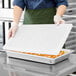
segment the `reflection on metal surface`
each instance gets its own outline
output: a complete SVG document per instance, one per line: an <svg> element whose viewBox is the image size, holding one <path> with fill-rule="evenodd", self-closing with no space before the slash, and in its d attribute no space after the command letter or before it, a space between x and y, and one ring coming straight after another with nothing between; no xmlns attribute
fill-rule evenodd
<svg viewBox="0 0 76 76"><path fill-rule="evenodd" d="M66 14L63 16L64 20L66 20L66 24L67 23L73 24L73 27L69 36L65 44L67 50L68 49L76 50L76 3L72 2L74 3L70 3L70 6L67 10Z"/></svg>
<svg viewBox="0 0 76 76"><path fill-rule="evenodd" d="M3 69L2 70L4 73L7 72L7 74L10 74L6 76L26 76L24 75L29 76L66 76L66 75L71 73L75 71L76 69L76 65L74 63L70 63L68 59L67 61L67 59L56 64L52 65L50 65L39 63L34 62L25 60L16 59L12 58L7 58L9 59L9 63L7 63L6 59L6 55L3 51L3 54L1 51L0 56L0 65ZM2 75L5 76L7 75Z"/></svg>
<svg viewBox="0 0 76 76"><path fill-rule="evenodd" d="M76 64L76 53L74 53L69 56L69 61L72 63Z"/></svg>
<svg viewBox="0 0 76 76"><path fill-rule="evenodd" d="M57 73L59 75L57 76L62 76L64 73L64 76L66 71L69 72L70 70L70 69L74 71L76 67L76 66L71 63L68 62L68 60L66 60L56 64L57 65L49 65L38 63L27 61L19 60L15 59L11 59L10 57L10 63L8 65L6 64L3 65L4 69L9 70L12 72L19 73L17 74L22 73L23 74L24 72L25 75L30 74L32 74L28 76L39 76L37 75L42 76L56 76ZM62 69L62 70L61 71L61 69Z"/></svg>

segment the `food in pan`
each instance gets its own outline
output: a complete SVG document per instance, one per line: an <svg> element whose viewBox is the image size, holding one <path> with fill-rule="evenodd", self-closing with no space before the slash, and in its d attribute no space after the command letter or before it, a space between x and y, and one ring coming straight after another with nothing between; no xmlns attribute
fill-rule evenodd
<svg viewBox="0 0 76 76"><path fill-rule="evenodd" d="M46 57L51 58L55 58L67 53L67 51L59 51L61 52L57 55L54 55L42 54L33 53L27 52L15 51L12 52L16 52L20 53L33 55Z"/></svg>

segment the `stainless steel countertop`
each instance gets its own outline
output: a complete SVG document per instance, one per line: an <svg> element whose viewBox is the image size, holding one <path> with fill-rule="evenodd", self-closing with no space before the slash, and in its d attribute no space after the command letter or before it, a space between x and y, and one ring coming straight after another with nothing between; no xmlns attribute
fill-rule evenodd
<svg viewBox="0 0 76 76"><path fill-rule="evenodd" d="M0 52L0 76L65 76L71 73L76 71L76 63L71 62L69 61L71 60L67 59L54 65L51 65L39 63L29 61L23 60L18 59L10 58L7 59L7 57L5 53Z"/></svg>

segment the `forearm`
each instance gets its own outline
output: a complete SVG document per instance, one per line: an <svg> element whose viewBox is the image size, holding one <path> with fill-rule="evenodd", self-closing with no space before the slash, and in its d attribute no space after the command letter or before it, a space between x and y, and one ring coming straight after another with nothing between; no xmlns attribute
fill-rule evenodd
<svg viewBox="0 0 76 76"><path fill-rule="evenodd" d="M8 34L8 38L13 37L14 37L15 34L18 28L19 21L21 17L23 9L22 11L22 8L18 7L19 6L14 6L13 15L13 23L10 29L9 30Z"/></svg>
<svg viewBox="0 0 76 76"><path fill-rule="evenodd" d="M54 23L57 24L64 24L65 22L62 18L61 16L63 16L66 10L66 6L64 5L60 5L57 9L56 15L54 17Z"/></svg>
<svg viewBox="0 0 76 76"><path fill-rule="evenodd" d="M13 15L13 21L15 24L15 25L19 23L22 13L23 10L21 10L23 9L17 6L14 6Z"/></svg>
<svg viewBox="0 0 76 76"><path fill-rule="evenodd" d="M60 5L57 9L56 15L60 16L64 16L62 15L64 14L66 10L66 6L64 5Z"/></svg>

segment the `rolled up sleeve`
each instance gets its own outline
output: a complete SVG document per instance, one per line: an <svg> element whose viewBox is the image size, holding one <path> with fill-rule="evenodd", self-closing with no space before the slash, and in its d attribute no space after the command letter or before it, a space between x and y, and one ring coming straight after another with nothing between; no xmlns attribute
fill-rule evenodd
<svg viewBox="0 0 76 76"><path fill-rule="evenodd" d="M14 0L13 3L14 7L16 5L23 9L23 11L25 7L25 3L24 0Z"/></svg>
<svg viewBox="0 0 76 76"><path fill-rule="evenodd" d="M55 0L56 4L57 7L61 5L63 5L68 6L68 4L67 0Z"/></svg>

